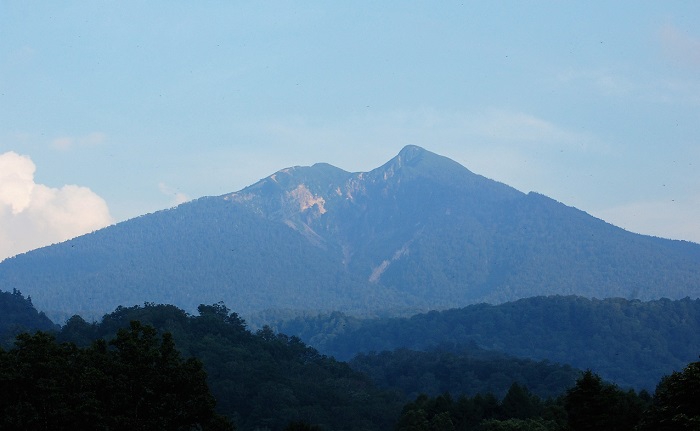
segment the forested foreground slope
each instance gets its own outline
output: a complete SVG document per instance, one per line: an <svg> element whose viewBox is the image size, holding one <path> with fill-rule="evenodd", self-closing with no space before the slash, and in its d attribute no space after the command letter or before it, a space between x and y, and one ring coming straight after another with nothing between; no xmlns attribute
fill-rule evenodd
<svg viewBox="0 0 700 431"><path fill-rule="evenodd" d="M362 320L338 313L271 323L279 331L298 336L324 353L343 359L351 359L356 353L390 351L400 348L423 350L441 346L478 346L483 349L503 352L519 357L569 364L580 369L590 369L624 387L645 388L651 391L661 377L698 358L700 354L700 300L685 299L676 301L665 299L645 302L620 299L593 300L574 296L551 296L530 298L498 305L479 304L462 308L416 315L412 317Z"/></svg>
<svg viewBox="0 0 700 431"><path fill-rule="evenodd" d="M252 334L243 321L222 304L200 305L197 317L172 306L147 304L128 308L120 307L92 325L76 315L57 333L20 334L14 347L0 351L0 427L11 429L84 429L90 427L131 430L189 429L218 430L230 429L225 416L240 430L383 430L452 429L477 430L528 429L548 430L619 429L689 429L700 420L700 414L690 401L700 388L699 362L691 363L682 371L663 378L652 400L648 393L623 390L588 371L568 383L544 398L528 389L541 380L573 374L573 369L511 358L472 347L467 356L455 351L423 352L399 351L356 358L355 369L363 367L384 389L378 389L372 381L343 363L321 355L296 338L274 333L268 326ZM420 395L411 403L400 385L386 385L397 370L412 378L415 390L429 393L436 380L478 380L491 373L490 384L508 385L508 389L472 388L453 386L436 398Z"/></svg>
<svg viewBox="0 0 700 431"><path fill-rule="evenodd" d="M54 431L93 430L129 431L134 430L182 430L233 431L231 421L215 412L216 402L209 391L201 362L194 358L183 359L175 347L170 334L159 335L155 329L135 321L126 328L120 329L109 342L97 339L89 346L81 348L72 343L57 343L53 335L45 332L19 334L13 347L6 351L0 348L0 430L50 430Z"/></svg>
<svg viewBox="0 0 700 431"><path fill-rule="evenodd" d="M71 341L83 346L95 339L112 337L115 332L134 320L172 334L173 340L184 357L195 357L202 361L210 390L217 402L217 412L232 419L238 430L270 429L279 431L293 422L301 421L318 425L324 429L373 430L391 429L404 401L403 396L380 390L368 377L353 370L345 363L323 356L296 338L274 333L268 327L254 333L247 329L244 320L221 304L199 306L198 315L190 315L175 306L147 304L143 306L120 307L112 313L105 315L100 323L90 324L77 316L70 319L58 335L59 341Z"/></svg>

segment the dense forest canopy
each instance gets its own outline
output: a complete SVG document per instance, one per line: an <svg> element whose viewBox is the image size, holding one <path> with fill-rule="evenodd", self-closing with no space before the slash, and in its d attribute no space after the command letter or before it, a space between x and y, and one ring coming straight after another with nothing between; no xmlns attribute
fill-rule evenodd
<svg viewBox="0 0 700 431"><path fill-rule="evenodd" d="M579 377L575 384L559 397L543 399L531 393L527 388L515 383L500 400L491 394L478 394L472 397L462 395L455 399L448 392L431 398L423 394L404 406L396 427L397 431L449 430L482 431L588 431L608 430L623 431L695 431L700 429L700 404L697 397L700 392L700 362L694 362L687 365L683 370L664 377L659 384L653 397L646 391L622 390L618 386L604 381L596 374L588 370Z"/></svg>
<svg viewBox="0 0 700 431"><path fill-rule="evenodd" d="M205 373L200 361L194 358L182 359L168 332L159 337L155 328L132 321L128 329L120 329L111 341L95 340L89 348L78 348L74 343L57 343L52 335L40 331L34 335L20 334L14 347L7 352L0 350L0 429L71 430L79 429L134 430L233 430L231 423L214 412L215 401L207 386Z"/></svg>
<svg viewBox="0 0 700 431"><path fill-rule="evenodd" d="M477 345L483 349L502 352L518 357L569 364L580 369L591 369L623 387L652 390L661 377L696 359L700 348L700 300L685 299L674 301L666 299L645 302L636 300L612 299L598 300L572 296L532 297L499 305L481 304L439 312L435 311L406 318L359 319L339 313L277 321L270 324L281 332L296 335L326 354L348 360L358 353L390 351L400 348L424 350L443 345L464 346Z"/></svg>
<svg viewBox="0 0 700 431"><path fill-rule="evenodd" d="M323 355L297 338L274 332L268 325L253 333L239 316L220 303L200 306L197 315L191 315L174 306L149 304L119 308L93 324L75 315L58 331L19 334L13 346L0 351L0 415L3 429L72 429L96 426L113 429L229 429L233 423L240 430L431 430L435 429L494 430L562 430L613 429L617 430L696 429L700 419L696 401L700 388L700 362L693 362L661 379L653 396L609 383L590 370L582 372L548 363L519 359L481 349L474 344L467 348L447 345L427 351L401 350L360 355L349 365Z"/></svg>
<svg viewBox="0 0 700 431"><path fill-rule="evenodd" d="M499 397L505 395L512 383L517 382L529 388L535 394L543 398L556 397L572 386L581 372L567 365L561 365L548 362L517 358L500 353L482 350L475 346L463 348L446 347L422 351L400 349L378 353L359 354L349 362L353 369L364 372L371 377L374 382L383 387L399 391L410 398L423 394L434 396L447 392L455 394L474 395L480 393L491 393Z"/></svg>
<svg viewBox="0 0 700 431"><path fill-rule="evenodd" d="M368 377L353 370L346 364L324 356L306 345L298 338L276 333L266 326L254 333L248 330L244 320L221 303L199 306L198 315L191 315L174 306L149 304L143 306L121 307L106 316L98 323L88 323L78 316L71 318L56 337L61 341L70 341L83 345L94 339L109 339L116 331L135 320L172 334L175 344L185 357L194 357L200 359L208 375L209 388L217 401L217 412L233 420L239 430L271 429L278 430L294 422L312 423L327 429L358 429L379 430L390 429L405 399L396 394L380 390Z"/></svg>

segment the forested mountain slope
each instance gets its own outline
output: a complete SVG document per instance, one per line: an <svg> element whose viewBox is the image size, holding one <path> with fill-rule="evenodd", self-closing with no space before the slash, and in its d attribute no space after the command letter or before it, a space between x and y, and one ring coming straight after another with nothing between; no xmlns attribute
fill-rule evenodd
<svg viewBox="0 0 700 431"><path fill-rule="evenodd" d="M7 259L0 264L0 289L17 288L34 297L37 307L58 321L76 313L95 318L119 305L152 302L171 303L193 312L199 302L224 301L244 315L270 309L338 311L365 315L458 307L480 302L498 303L537 295L570 294L591 297L621 297L633 299L700 297L700 245L632 234L537 193L525 193L473 173L456 162L411 145L386 164L369 172L350 173L326 164L284 169L236 193L198 199L171 209L139 217L66 242Z"/></svg>
<svg viewBox="0 0 700 431"><path fill-rule="evenodd" d="M457 309L421 314L408 318L359 320L341 313L276 322L273 326L281 332L298 336L324 353L347 360L357 353L401 349L427 350L440 345L467 346L475 344L482 348L522 357L568 364L581 369L591 369L605 378L625 387L652 390L661 376L680 369L700 356L700 300L685 299L674 301L665 299L646 302L621 299L592 300L573 296L555 296L530 298L498 305L479 304Z"/></svg>

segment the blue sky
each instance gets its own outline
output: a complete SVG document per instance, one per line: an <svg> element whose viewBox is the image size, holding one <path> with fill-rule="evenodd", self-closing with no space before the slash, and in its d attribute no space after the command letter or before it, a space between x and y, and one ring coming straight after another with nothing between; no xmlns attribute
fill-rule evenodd
<svg viewBox="0 0 700 431"><path fill-rule="evenodd" d="M198 197L235 191L287 166L327 162L349 171L369 171L393 157L404 145L415 144L458 161L472 171L525 191L537 191L629 230L663 237L700 241L700 1L371 2L87 1L46 2L5 0L0 3L0 258Z"/></svg>

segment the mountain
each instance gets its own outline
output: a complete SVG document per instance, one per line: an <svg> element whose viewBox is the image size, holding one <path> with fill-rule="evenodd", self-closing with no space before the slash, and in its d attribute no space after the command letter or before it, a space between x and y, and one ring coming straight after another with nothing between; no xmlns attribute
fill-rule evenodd
<svg viewBox="0 0 700 431"><path fill-rule="evenodd" d="M454 161L411 145L384 165L369 172L350 173L326 164L284 169L238 192L195 200L170 209L132 219L81 237L10 258L0 263L0 289L17 288L32 296L35 305L57 321L76 313L96 318L118 306L147 302L170 303L193 311L199 303L224 302L244 315L271 309L331 311L338 310L356 314L395 314L407 310L445 309L480 302L498 303L536 295L573 294L589 297L619 297L644 299L696 297L700 296L700 245L633 234L539 194L525 193L473 173Z"/></svg>

